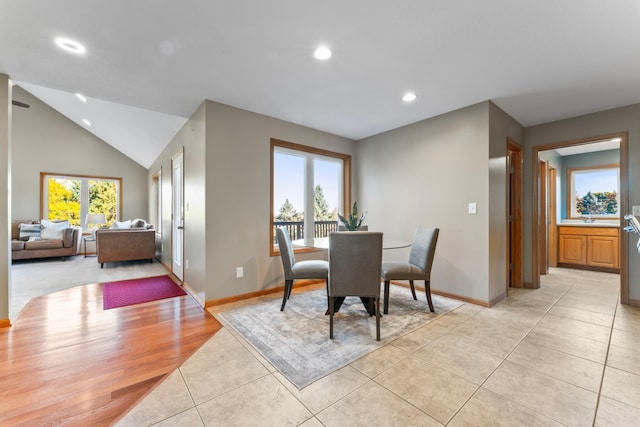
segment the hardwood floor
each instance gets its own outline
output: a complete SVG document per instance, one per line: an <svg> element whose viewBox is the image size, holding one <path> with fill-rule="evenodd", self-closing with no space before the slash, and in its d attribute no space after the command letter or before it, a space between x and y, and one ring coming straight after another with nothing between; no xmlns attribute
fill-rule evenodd
<svg viewBox="0 0 640 427"><path fill-rule="evenodd" d="M103 311L102 306L102 284L92 284L73 288L36 298L29 303L12 327L0 329L0 426L25 425L111 425L119 418L166 375L176 369L205 342L222 327L211 314L203 310L189 295Z"/></svg>

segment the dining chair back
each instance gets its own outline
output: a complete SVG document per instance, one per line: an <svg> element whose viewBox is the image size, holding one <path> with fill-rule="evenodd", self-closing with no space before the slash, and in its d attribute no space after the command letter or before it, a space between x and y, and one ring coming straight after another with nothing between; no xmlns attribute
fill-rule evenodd
<svg viewBox="0 0 640 427"><path fill-rule="evenodd" d="M330 327L330 338L333 339L334 306L337 297L355 296L371 298L375 305L376 321L376 339L380 341L380 281L382 254L382 232L357 231L355 232L330 232L329 237L329 277L328 284Z"/></svg>
<svg viewBox="0 0 640 427"><path fill-rule="evenodd" d="M281 311L283 311L292 291L294 279L324 279L326 282L328 278L328 262L323 260L308 260L296 262L293 248L288 231L285 227L279 227L275 229L282 262L285 281L283 299L281 307Z"/></svg>
<svg viewBox="0 0 640 427"><path fill-rule="evenodd" d="M382 263L382 277L384 281L384 314L388 313L389 289L391 280L409 280L413 299L417 299L415 292L414 280L425 280L425 292L430 311L434 313L430 287L430 278L439 232L439 228L430 228L418 227L415 232L409 256L408 262L396 262L394 261Z"/></svg>

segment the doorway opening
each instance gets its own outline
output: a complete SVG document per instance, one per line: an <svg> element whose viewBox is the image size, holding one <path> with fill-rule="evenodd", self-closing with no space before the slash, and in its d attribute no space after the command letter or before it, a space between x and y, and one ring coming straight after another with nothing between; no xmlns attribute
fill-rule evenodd
<svg viewBox="0 0 640 427"><path fill-rule="evenodd" d="M548 274L550 266L572 266L578 268L612 271L613 263L608 265L597 259L589 261L589 257L604 257L613 259L620 274L620 302L628 304L628 234L622 231L623 217L628 211L628 136L626 132L588 138L553 143L533 148L534 174L533 185L533 265L532 288L540 288L540 275ZM569 171L577 164L583 165L576 169L584 169L590 165L610 165L615 162L619 174L618 187L609 193L597 190L582 194L575 189ZM613 237L592 239L585 233L578 232L579 226L597 227L606 225ZM598 202L603 193L607 193L607 198L615 197L615 202L611 202L611 209L605 212L601 209L607 200ZM572 226L569 232L575 235L563 240L559 232L562 226ZM598 207L582 207L583 199L592 200Z"/></svg>

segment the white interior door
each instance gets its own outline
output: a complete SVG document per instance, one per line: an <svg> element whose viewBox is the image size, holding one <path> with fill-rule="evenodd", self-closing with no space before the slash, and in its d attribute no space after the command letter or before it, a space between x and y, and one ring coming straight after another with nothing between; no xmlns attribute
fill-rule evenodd
<svg viewBox="0 0 640 427"><path fill-rule="evenodd" d="M183 194L183 154L181 150L172 160L172 183L173 201L172 224L172 273L182 281L183 279L183 243L184 221Z"/></svg>

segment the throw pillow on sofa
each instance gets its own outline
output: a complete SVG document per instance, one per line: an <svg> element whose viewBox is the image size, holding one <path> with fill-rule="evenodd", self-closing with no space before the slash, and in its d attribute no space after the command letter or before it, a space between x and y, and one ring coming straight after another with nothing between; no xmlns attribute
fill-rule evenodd
<svg viewBox="0 0 640 427"><path fill-rule="evenodd" d="M127 229L131 228L131 225L132 221L130 220L126 221L120 222L117 221L114 221L110 228L115 229Z"/></svg>
<svg viewBox="0 0 640 427"><path fill-rule="evenodd" d="M56 222L47 220L42 220L42 229L40 233L40 238L43 240L63 240L63 230L69 227L69 222L67 221Z"/></svg>
<svg viewBox="0 0 640 427"><path fill-rule="evenodd" d="M24 241L29 241L31 237L40 237L41 229L41 224L34 224L20 223L19 226L19 240Z"/></svg>

